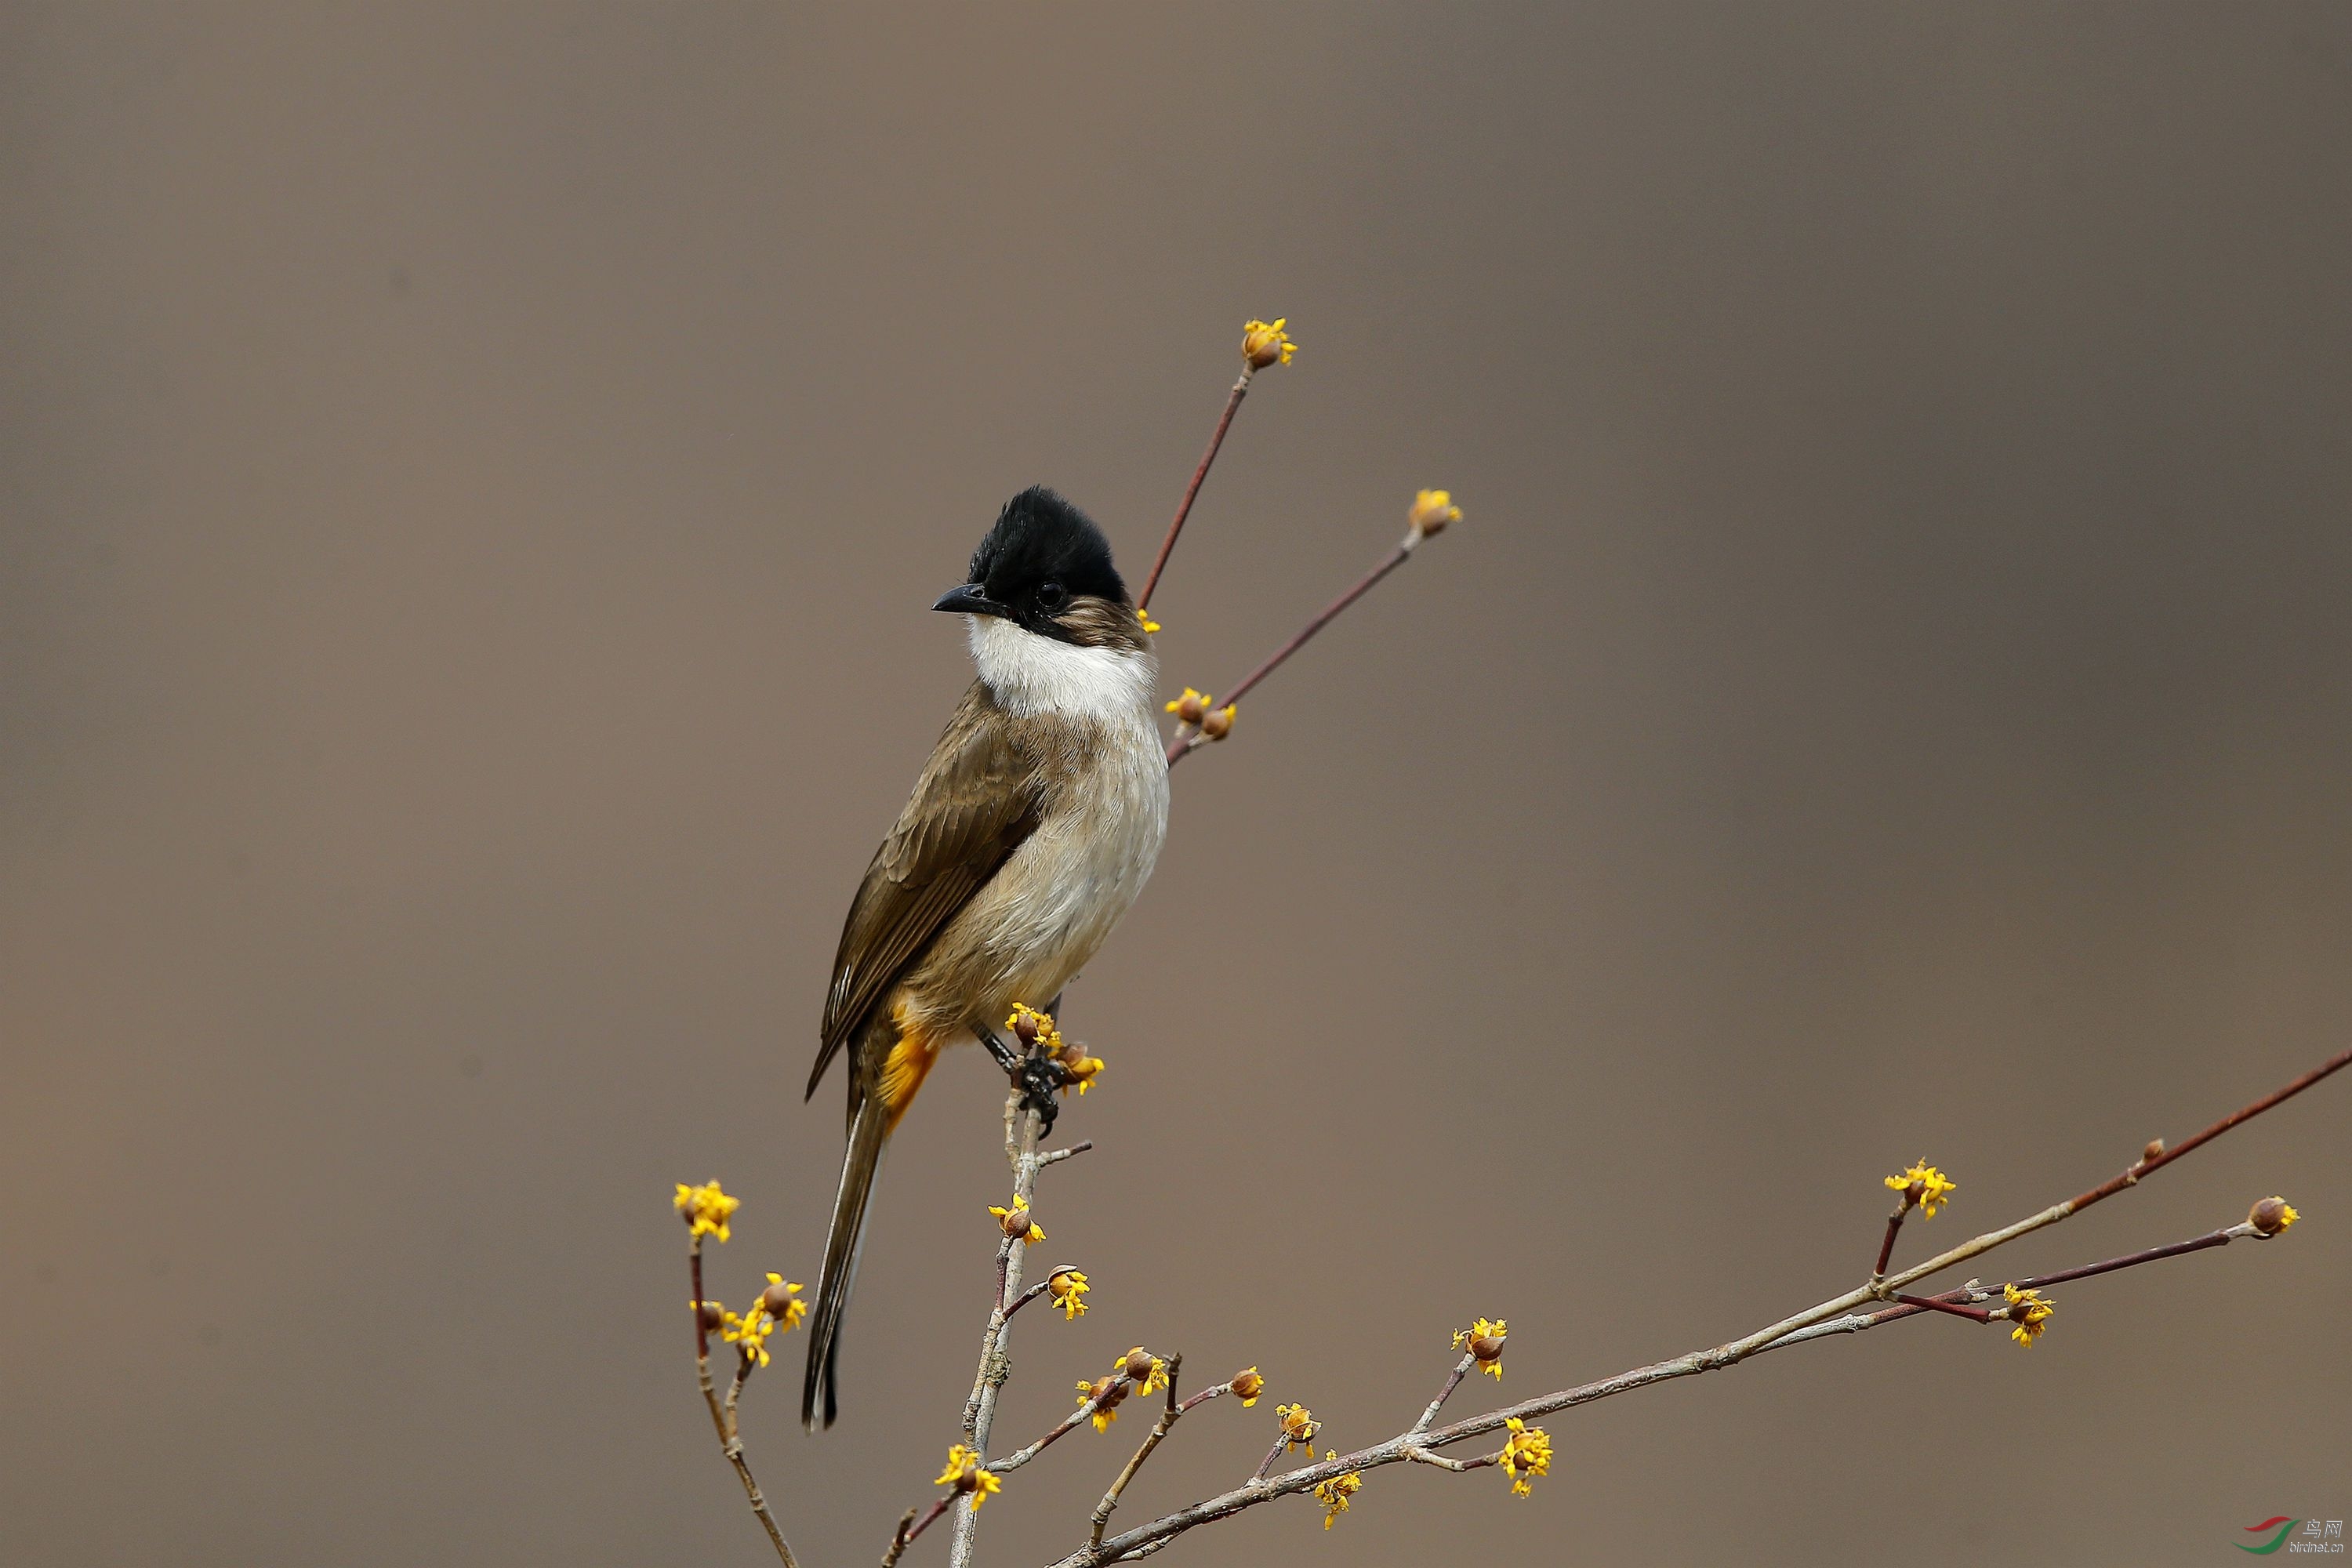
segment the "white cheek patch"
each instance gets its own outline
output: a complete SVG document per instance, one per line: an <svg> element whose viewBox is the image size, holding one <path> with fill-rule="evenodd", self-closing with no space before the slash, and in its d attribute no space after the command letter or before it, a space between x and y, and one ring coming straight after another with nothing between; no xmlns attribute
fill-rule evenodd
<svg viewBox="0 0 2352 1568"><path fill-rule="evenodd" d="M1006 710L1024 716L1043 712L1108 720L1127 718L1150 701L1155 674L1149 654L1100 647L1078 647L1034 634L999 616L968 616L971 647L980 674Z"/></svg>

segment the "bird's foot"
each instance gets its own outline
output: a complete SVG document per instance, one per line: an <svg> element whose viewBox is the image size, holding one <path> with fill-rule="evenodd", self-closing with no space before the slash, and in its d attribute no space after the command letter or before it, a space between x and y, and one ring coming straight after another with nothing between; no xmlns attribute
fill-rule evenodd
<svg viewBox="0 0 2352 1568"><path fill-rule="evenodd" d="M1007 1043L992 1030L980 1029L974 1033L1022 1094L1021 1105L1039 1116L1042 1133L1050 1133L1058 1113L1057 1092L1070 1081L1062 1066L1047 1056L1024 1054Z"/></svg>

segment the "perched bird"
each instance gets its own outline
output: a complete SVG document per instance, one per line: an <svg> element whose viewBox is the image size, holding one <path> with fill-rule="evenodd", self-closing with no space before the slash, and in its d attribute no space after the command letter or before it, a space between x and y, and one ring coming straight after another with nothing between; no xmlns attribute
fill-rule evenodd
<svg viewBox="0 0 2352 1568"><path fill-rule="evenodd" d="M808 1091L812 1097L834 1058L847 1051L848 1141L812 1321L802 1415L811 1429L835 1420L840 1337L882 1150L943 1047L977 1037L1012 1068L1016 1059L995 1036L1017 1002L1047 1008L1127 912L1152 869L1165 836L1169 772L1152 704L1157 672L1149 637L1097 526L1052 490L1034 487L1008 501L971 559L967 580L932 607L966 616L977 677L949 721L898 819L874 856L845 919ZM1049 1084L1029 1082L1033 1098L1051 1093Z"/></svg>

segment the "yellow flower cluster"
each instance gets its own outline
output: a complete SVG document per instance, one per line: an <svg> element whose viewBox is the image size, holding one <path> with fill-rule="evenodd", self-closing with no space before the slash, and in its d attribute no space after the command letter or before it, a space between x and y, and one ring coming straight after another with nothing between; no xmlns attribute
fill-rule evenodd
<svg viewBox="0 0 2352 1568"><path fill-rule="evenodd" d="M772 1361L765 1341L779 1329L789 1332L807 1312L807 1304L796 1298L803 1287L772 1271L767 1274L768 1287L747 1313L727 1311L715 1301L709 1305L719 1310L719 1329L721 1340L737 1345L745 1361L764 1368Z"/></svg>
<svg viewBox="0 0 2352 1568"><path fill-rule="evenodd" d="M725 1194L717 1179L700 1186L676 1184L675 1207L690 1227L690 1236L697 1238L711 1234L722 1244L730 1239L729 1220L740 1205L740 1200Z"/></svg>
<svg viewBox="0 0 2352 1568"><path fill-rule="evenodd" d="M1349 1510L1350 1498L1362 1488L1361 1473L1351 1471L1318 1484L1314 1489L1314 1495L1327 1509L1324 1529L1329 1530L1339 1514ZM1336 1450L1327 1450L1327 1460L1336 1458Z"/></svg>
<svg viewBox="0 0 2352 1568"><path fill-rule="evenodd" d="M1001 1490L1001 1479L983 1467L978 1451L958 1443L949 1449L945 1468L934 1483L969 1495L969 1509L976 1513L987 1497Z"/></svg>
<svg viewBox="0 0 2352 1568"><path fill-rule="evenodd" d="M2005 1284L2003 1289L2008 1304L2008 1316L2013 1325L2011 1337L2019 1344L2029 1348L2044 1331L2048 1320L2054 1312L2054 1305L2045 1300L2038 1289L2021 1290L2014 1284Z"/></svg>
<svg viewBox="0 0 2352 1568"><path fill-rule="evenodd" d="M1466 1350L1474 1358L1479 1370L1488 1373L1499 1382L1503 1373L1501 1358L1508 1331L1505 1320L1489 1320L1480 1317L1470 1328L1456 1331L1452 1339L1455 1350Z"/></svg>
<svg viewBox="0 0 2352 1568"><path fill-rule="evenodd" d="M1276 1408L1286 1450L1293 1446L1311 1451L1313 1440L1319 1430L1319 1423L1314 1420L1308 1408L1301 1405L1281 1405Z"/></svg>
<svg viewBox="0 0 2352 1568"><path fill-rule="evenodd" d="M1551 1440L1545 1429L1527 1426L1516 1416L1506 1421L1510 1435L1497 1462L1510 1479L1515 1495L1529 1496L1532 1489L1530 1477L1548 1475L1552 1457Z"/></svg>
<svg viewBox="0 0 2352 1568"><path fill-rule="evenodd" d="M1927 1163L1924 1159L1898 1174L1884 1178L1884 1185L1905 1195L1905 1207L1918 1206L1924 1218L1932 1219L1956 1186L1939 1169Z"/></svg>
<svg viewBox="0 0 2352 1568"><path fill-rule="evenodd" d="M1115 1373L1123 1375L1134 1384L1133 1393L1147 1395L1168 1385L1166 1364L1162 1359L1150 1354L1144 1347L1135 1346L1114 1369Z"/></svg>
<svg viewBox="0 0 2352 1568"><path fill-rule="evenodd" d="M1197 690L1187 686L1182 696L1165 704L1163 710L1178 717L1181 724L1196 729L1210 741L1221 740L1230 733L1236 716L1236 704L1229 703L1221 708L1216 707L1213 694Z"/></svg>
<svg viewBox="0 0 2352 1568"><path fill-rule="evenodd" d="M1048 1291L1054 1305L1065 1312L1066 1321L1073 1321L1078 1316L1085 1315L1088 1309L1082 1298L1092 1289L1085 1272L1075 1269L1057 1270L1048 1280Z"/></svg>
<svg viewBox="0 0 2352 1568"><path fill-rule="evenodd" d="M1268 322L1253 319L1246 322L1242 350L1245 362L1252 371L1277 363L1287 365L1298 348L1285 331L1286 321L1286 316Z"/></svg>
<svg viewBox="0 0 2352 1568"><path fill-rule="evenodd" d="M1453 502L1450 491L1443 489L1420 489L1408 513L1409 541L1417 542L1421 539L1434 535L1452 524L1463 520L1462 509Z"/></svg>
<svg viewBox="0 0 2352 1568"><path fill-rule="evenodd" d="M1093 1382L1080 1382L1076 1385L1078 1393L1077 1404L1082 1410L1091 1404L1097 1405L1090 1418L1097 1434L1105 1431L1118 1419L1118 1406L1126 1397L1127 1385L1120 1373L1116 1370L1109 1375Z"/></svg>
<svg viewBox="0 0 2352 1568"><path fill-rule="evenodd" d="M1003 1026L1014 1034L1024 1047L1034 1042L1042 1042L1047 1054L1060 1050L1063 1042L1052 1015L1031 1007L1024 1003L1016 1003Z"/></svg>
<svg viewBox="0 0 2352 1568"><path fill-rule="evenodd" d="M2273 1237L2283 1232L2302 1217L2296 1209L2282 1197L2274 1195L2260 1201L2250 1210L2248 1220L2259 1236L2264 1237Z"/></svg>
<svg viewBox="0 0 2352 1568"><path fill-rule="evenodd" d="M1045 1234L1042 1227L1034 1223L1025 1199L1016 1194L1012 1201L1012 1207L989 1206L988 1212L998 1219L1000 1227L1007 1237L1018 1238L1030 1245L1045 1238Z"/></svg>

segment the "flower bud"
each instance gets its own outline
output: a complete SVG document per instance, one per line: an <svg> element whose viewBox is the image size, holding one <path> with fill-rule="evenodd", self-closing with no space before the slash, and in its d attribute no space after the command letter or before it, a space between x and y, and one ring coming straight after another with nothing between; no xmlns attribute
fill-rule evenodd
<svg viewBox="0 0 2352 1568"><path fill-rule="evenodd" d="M1450 492L1443 489L1423 489L1418 491L1408 513L1410 538L1414 542L1437 534L1452 523L1461 521L1463 515L1461 509L1453 503Z"/></svg>
<svg viewBox="0 0 2352 1568"><path fill-rule="evenodd" d="M1286 324L1286 316L1269 322L1254 320L1246 322L1242 352L1246 364L1253 372L1274 364L1289 363L1297 349L1284 330Z"/></svg>
<svg viewBox="0 0 2352 1568"><path fill-rule="evenodd" d="M1175 714L1183 724L1196 727L1200 725L1210 703L1213 700L1210 695L1187 687L1181 697L1164 705L1164 710Z"/></svg>
<svg viewBox="0 0 2352 1568"><path fill-rule="evenodd" d="M2145 1164L2157 1159L2164 1153L2166 1147L2165 1140L2159 1137L2149 1141L2143 1149L2140 1163Z"/></svg>
<svg viewBox="0 0 2352 1568"><path fill-rule="evenodd" d="M1228 1385L1232 1393L1240 1398L1245 1407L1253 1405L1263 1391L1264 1381L1256 1367L1252 1366L1234 1375Z"/></svg>
<svg viewBox="0 0 2352 1568"><path fill-rule="evenodd" d="M724 1323L725 1314L722 1304L714 1300L705 1300L698 1303L689 1303L696 1314L698 1327L705 1332L717 1332Z"/></svg>
<svg viewBox="0 0 2352 1568"><path fill-rule="evenodd" d="M1123 1360L1119 1369L1128 1379L1139 1384L1149 1382L1160 1361L1142 1347L1139 1346L1130 1350Z"/></svg>
<svg viewBox="0 0 2352 1568"><path fill-rule="evenodd" d="M1228 704L1223 707L1207 711L1199 722L1202 733L1211 741L1221 741L1231 732L1235 715L1235 705Z"/></svg>
<svg viewBox="0 0 2352 1568"><path fill-rule="evenodd" d="M2281 1197L2273 1195L2260 1201L2249 1211L2248 1222L2259 1235L2266 1237L2276 1236L2290 1226L2301 1217L2295 1209Z"/></svg>
<svg viewBox="0 0 2352 1568"><path fill-rule="evenodd" d="M996 1210L992 1205L992 1211L999 1215L1001 1230L1008 1237L1025 1237L1033 1227L1030 1209L1024 1205L1017 1204L1009 1209Z"/></svg>
<svg viewBox="0 0 2352 1568"><path fill-rule="evenodd" d="M781 1320L792 1316L791 1310L796 1303L793 1299L802 1289L801 1285L779 1280L768 1286L760 1298L760 1305L771 1315Z"/></svg>

